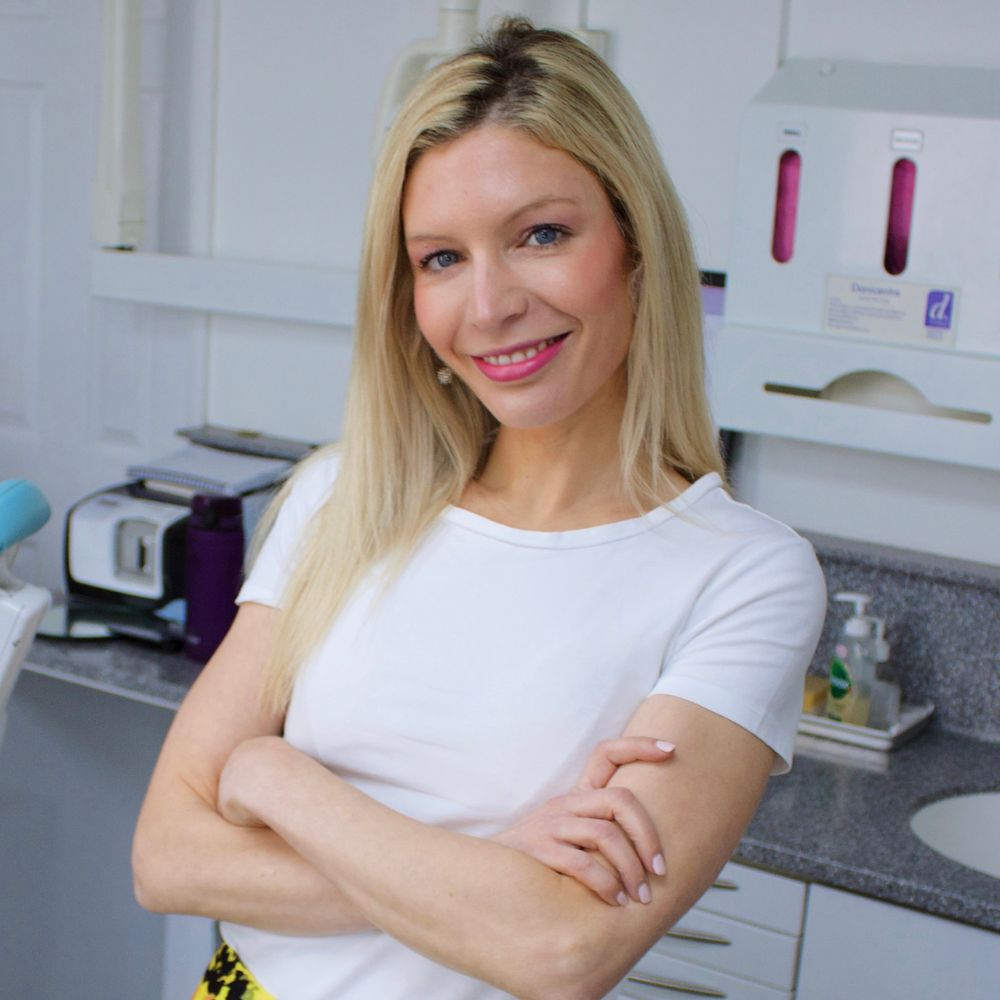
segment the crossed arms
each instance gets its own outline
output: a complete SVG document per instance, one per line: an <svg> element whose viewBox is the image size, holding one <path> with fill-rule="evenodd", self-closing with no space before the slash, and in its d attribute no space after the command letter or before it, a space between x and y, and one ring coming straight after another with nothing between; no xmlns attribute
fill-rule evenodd
<svg viewBox="0 0 1000 1000"><path fill-rule="evenodd" d="M150 909L203 915L287 934L337 934L375 926L431 958L520 997L565 1000L605 996L644 951L698 899L730 855L756 806L774 759L771 749L737 725L681 699L658 694L642 703L622 736L665 739L677 745L676 755L656 751L652 739L627 739L619 759L591 762L584 784L607 784L607 790L573 792L489 841L419 823L378 803L280 739L282 717L262 713L256 696L274 611L259 605L243 605L233 628L180 709L162 750L137 827L133 860L137 899ZM622 891L632 900L617 906Z"/></svg>

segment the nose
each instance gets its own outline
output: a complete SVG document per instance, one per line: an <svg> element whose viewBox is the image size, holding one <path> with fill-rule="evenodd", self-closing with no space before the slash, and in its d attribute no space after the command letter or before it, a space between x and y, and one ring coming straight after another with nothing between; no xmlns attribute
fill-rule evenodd
<svg viewBox="0 0 1000 1000"><path fill-rule="evenodd" d="M528 294L515 269L501 257L497 256L475 262L472 268L472 281L468 312L470 322L479 329L490 330L501 328L511 320L520 317L527 308Z"/></svg>

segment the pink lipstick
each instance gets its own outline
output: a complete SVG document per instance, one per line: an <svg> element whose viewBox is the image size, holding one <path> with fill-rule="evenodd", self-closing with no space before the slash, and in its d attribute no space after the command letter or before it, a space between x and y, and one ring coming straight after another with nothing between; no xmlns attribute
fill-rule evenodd
<svg viewBox="0 0 1000 1000"><path fill-rule="evenodd" d="M561 350L568 336L568 333L508 349L505 353L498 353L494 355L472 356L474 362L487 378L497 382L509 382L523 379L537 372L551 361Z"/></svg>

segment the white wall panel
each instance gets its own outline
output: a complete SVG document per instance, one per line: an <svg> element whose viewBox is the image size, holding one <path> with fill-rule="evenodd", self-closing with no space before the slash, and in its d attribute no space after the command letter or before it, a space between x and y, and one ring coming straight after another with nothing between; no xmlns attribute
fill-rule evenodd
<svg viewBox="0 0 1000 1000"><path fill-rule="evenodd" d="M871 542L1000 566L1000 474L958 466L944 465L871 452L761 436L746 437L733 479L740 498L799 529Z"/></svg>
<svg viewBox="0 0 1000 1000"><path fill-rule="evenodd" d="M147 458L170 451L179 442L174 432L179 428L202 422L206 419L206 337L202 317L183 311L159 308L148 308L145 321L151 332L150 355L150 370L153 374L149 390L148 409L150 420L144 445Z"/></svg>
<svg viewBox="0 0 1000 1000"><path fill-rule="evenodd" d="M587 26L610 32L609 62L638 101L653 130L671 175L686 208L702 269L726 270L735 183L740 117L744 106L772 75L778 63L783 3L779 0L757 0L750 4L736 0L714 0L708 3L691 3L686 0L591 0Z"/></svg>
<svg viewBox="0 0 1000 1000"><path fill-rule="evenodd" d="M409 41L437 33L437 0L419 0L404 4L381 0L369 0L365 4L317 3L306 0L222 0L220 17L217 152L215 186L214 253L244 258L355 267L360 247L363 215L371 168L369 149L381 87L394 57Z"/></svg>
<svg viewBox="0 0 1000 1000"><path fill-rule="evenodd" d="M202 335L187 313L95 299L91 317L93 333L88 373L89 387L86 396L89 404L87 440L93 449L88 471L94 489L123 479L127 465L151 458L178 445L175 429L201 421L203 413L204 373Z"/></svg>
<svg viewBox="0 0 1000 1000"><path fill-rule="evenodd" d="M216 35L215 4L198 0L173 0L166 26L162 130L160 157L162 174L159 179L159 239L155 249L165 253L183 253L204 256L211 252L212 211L216 108Z"/></svg>
<svg viewBox="0 0 1000 1000"><path fill-rule="evenodd" d="M279 4L271 0L222 0L220 11L216 163L212 242L215 255L356 268L372 162L369 150L382 86L395 55L408 43L437 32L437 0L401 4L380 0L363 4L317 4L301 0ZM216 317L211 324L208 381L208 420L322 441L339 435L350 354L349 333L328 328L281 325Z"/></svg>
<svg viewBox="0 0 1000 1000"><path fill-rule="evenodd" d="M141 248L157 248L160 244L160 230L159 203L162 156L161 152L163 131L163 102L162 91L158 89L154 91L144 90L140 93L140 120L145 192L145 232Z"/></svg>
<svg viewBox="0 0 1000 1000"><path fill-rule="evenodd" d="M141 9L141 16L146 19L163 22L167 15L168 11L168 0L142 0Z"/></svg>
<svg viewBox="0 0 1000 1000"><path fill-rule="evenodd" d="M351 331L341 328L314 326L291 326L271 322L219 317L213 321L209 366L208 421L317 441L335 440L340 435L351 354Z"/></svg>
<svg viewBox="0 0 1000 1000"><path fill-rule="evenodd" d="M40 178L44 96L42 88L33 84L1 84L0 89L0 157L0 327L0 423L10 427L24 429L35 427L39 371L39 316L41 193Z"/></svg>
<svg viewBox="0 0 1000 1000"><path fill-rule="evenodd" d="M143 443L150 422L149 403L153 375L151 363L151 340L149 328L142 322L149 310L134 305L95 300L91 316L93 329L93 348L90 364L90 440L99 446L138 447ZM113 474L123 476L124 467Z"/></svg>
<svg viewBox="0 0 1000 1000"><path fill-rule="evenodd" d="M0 0L0 17L15 17L19 16L32 17L44 17L48 10L47 0Z"/></svg>
<svg viewBox="0 0 1000 1000"><path fill-rule="evenodd" d="M841 0L833 6L828 0L791 0L788 30L787 55L794 58L824 57L901 64L1000 68L1000 47L997 43L998 4L993 0L951 0L947 3L930 0Z"/></svg>

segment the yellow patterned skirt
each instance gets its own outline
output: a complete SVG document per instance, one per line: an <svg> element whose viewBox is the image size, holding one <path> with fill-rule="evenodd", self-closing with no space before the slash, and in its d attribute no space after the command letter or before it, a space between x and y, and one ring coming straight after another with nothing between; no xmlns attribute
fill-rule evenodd
<svg viewBox="0 0 1000 1000"><path fill-rule="evenodd" d="M192 1000L275 1000L274 996L260 986L248 969L243 965L235 951L224 942L216 952L206 971L202 981L193 995Z"/></svg>

